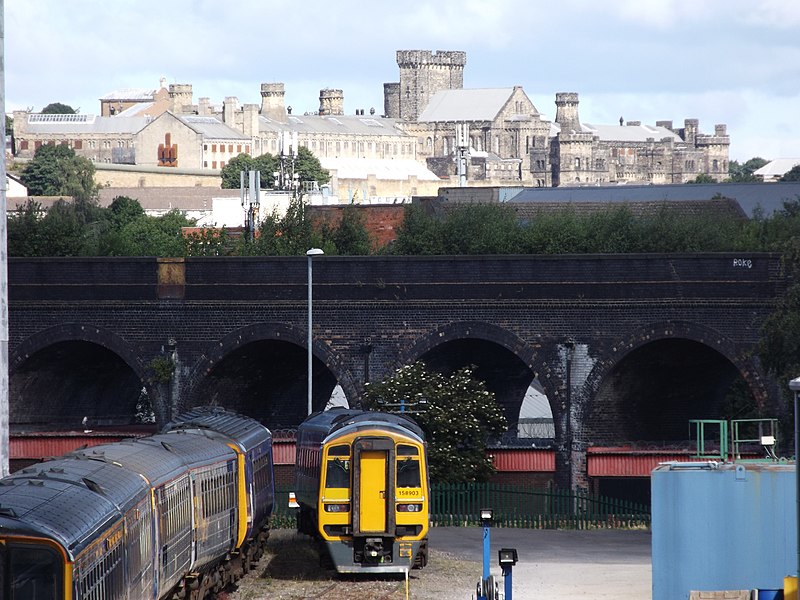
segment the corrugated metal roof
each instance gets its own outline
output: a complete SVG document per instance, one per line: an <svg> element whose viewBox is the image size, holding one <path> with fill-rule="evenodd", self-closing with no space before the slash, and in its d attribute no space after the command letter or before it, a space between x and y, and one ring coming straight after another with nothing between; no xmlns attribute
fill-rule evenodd
<svg viewBox="0 0 800 600"><path fill-rule="evenodd" d="M495 119L511 96L514 90L513 88L483 88L481 89L469 89L443 90L436 92L418 118L418 122L452 122L475 121L490 121Z"/></svg>
<svg viewBox="0 0 800 600"><path fill-rule="evenodd" d="M130 435L93 435L76 433L48 434L37 433L28 435L11 435L9 441L9 455L11 459L16 460L24 459L37 460L50 457L57 457L82 447L89 447L116 442L131 437Z"/></svg>
<svg viewBox="0 0 800 600"><path fill-rule="evenodd" d="M491 452L494 468L499 472L555 472L555 451L544 449L523 449L519 450L511 449L493 449Z"/></svg>
<svg viewBox="0 0 800 600"><path fill-rule="evenodd" d="M299 133L314 134L368 135L383 136L393 136L403 138L413 138L397 127L398 120L374 116L337 115L333 116L307 115L289 115L287 122L280 122L264 116L259 117L260 132L269 132L295 131Z"/></svg>
<svg viewBox="0 0 800 600"><path fill-rule="evenodd" d="M106 117L91 115L48 115L37 113L30 113L27 120L27 130L32 133L39 134L46 134L50 133L63 134L95 133L133 134L138 132L151 122L151 118L142 116L136 117ZM78 117L74 119L56 117Z"/></svg>
<svg viewBox="0 0 800 600"><path fill-rule="evenodd" d="M625 185L543 188L526 188L508 201L516 203L553 202L569 203L592 202L622 203L631 202L649 202L710 200L716 198L728 198L736 201L746 215L751 219L757 210L761 210L764 216L769 216L782 209L785 201L792 201L800 197L800 183L792 182L766 183L719 183L697 184L633 185Z"/></svg>
<svg viewBox="0 0 800 600"><path fill-rule="evenodd" d="M144 101L152 99L157 90L152 89L132 88L123 88L111 92L101 97L100 100L105 101L113 100L122 101L126 100L131 101Z"/></svg>
<svg viewBox="0 0 800 600"><path fill-rule="evenodd" d="M296 442L292 440L279 439L273 439L273 463L276 465L294 465L296 460Z"/></svg>

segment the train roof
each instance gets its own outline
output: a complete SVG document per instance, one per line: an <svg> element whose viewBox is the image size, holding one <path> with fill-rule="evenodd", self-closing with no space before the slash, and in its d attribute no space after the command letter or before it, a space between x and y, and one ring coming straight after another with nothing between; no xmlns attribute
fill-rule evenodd
<svg viewBox="0 0 800 600"><path fill-rule="evenodd" d="M423 441L425 440L425 434L418 424L409 417L401 414L340 408L334 408L329 410L312 414L298 428L299 433L304 429L314 429L324 434L324 437L341 431L346 428L373 426L388 426L392 428L401 429Z"/></svg>
<svg viewBox="0 0 800 600"><path fill-rule="evenodd" d="M188 467L192 468L232 457L234 451L222 441L213 439L179 430L153 436L91 447L74 452L73 455L120 465L145 477L154 487L181 475Z"/></svg>
<svg viewBox="0 0 800 600"><path fill-rule="evenodd" d="M243 451L247 451L272 439L270 430L256 420L221 407L201 406L192 409L176 417L164 427L164 432L195 429L214 432L224 435L237 443Z"/></svg>
<svg viewBox="0 0 800 600"><path fill-rule="evenodd" d="M15 474L0 481L0 532L4 535L39 535L59 541L73 558L88 544L92 542L98 529L104 528L118 519L120 515L118 506L119 490L107 495L110 489L99 485L94 479L85 481L66 470L62 474L57 466L50 466L51 471L42 470L38 474L26 473ZM130 490L134 487L130 477L142 478L112 465L105 465L103 469L94 472L92 476L108 485L110 481L104 477L116 470L123 488ZM136 492L139 498L147 498L146 486ZM100 471L107 471L102 477Z"/></svg>

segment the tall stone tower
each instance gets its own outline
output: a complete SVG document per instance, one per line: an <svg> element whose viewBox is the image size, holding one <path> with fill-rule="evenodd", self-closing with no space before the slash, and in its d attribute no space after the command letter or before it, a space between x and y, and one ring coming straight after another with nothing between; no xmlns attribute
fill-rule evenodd
<svg viewBox="0 0 800 600"><path fill-rule="evenodd" d="M320 102L319 111L319 115L344 115L344 100L343 91L340 89L329 89L327 88L320 90L319 98Z"/></svg>
<svg viewBox="0 0 800 600"><path fill-rule="evenodd" d="M261 83L261 95L262 99L260 111L260 114L275 121L282 122L287 122L287 113L285 105L285 94L284 83Z"/></svg>
<svg viewBox="0 0 800 600"><path fill-rule="evenodd" d="M571 133L581 133L581 125L579 120L578 107L579 102L577 93L571 92L562 92L556 94L556 99L555 103L557 108L555 120L561 127L561 132L566 134Z"/></svg>
<svg viewBox="0 0 800 600"><path fill-rule="evenodd" d="M191 84L170 84L168 90L170 102L170 111L176 114L180 114L188 111L192 105L193 101L193 93Z"/></svg>
<svg viewBox="0 0 800 600"><path fill-rule="evenodd" d="M386 116L415 122L437 90L463 89L463 74L466 61L466 51L445 51L401 50L397 52L397 61L400 71L400 80L398 88L393 84L384 84L384 100ZM397 114L392 114L397 107Z"/></svg>
<svg viewBox="0 0 800 600"><path fill-rule="evenodd" d="M569 186L582 185L593 181L593 134L582 132L578 111L578 93L556 93L556 104L557 108L555 121L561 128L551 152L551 161L554 165L553 186Z"/></svg>

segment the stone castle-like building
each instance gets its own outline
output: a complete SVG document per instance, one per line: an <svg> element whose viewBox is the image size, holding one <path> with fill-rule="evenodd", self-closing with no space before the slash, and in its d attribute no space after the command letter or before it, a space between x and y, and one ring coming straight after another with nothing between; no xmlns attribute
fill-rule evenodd
<svg viewBox="0 0 800 600"><path fill-rule="evenodd" d="M686 119L682 128L674 128L671 121L659 121L653 126L631 121L607 126L580 122L578 93L557 93L555 121L545 120L520 86L466 90L463 86L466 52L453 51L398 50L399 82L384 83L384 115L359 109L346 116L342 89L322 89L319 96L319 109L312 114L294 114L285 101L284 83L261 83L261 104L240 104L236 97L226 97L220 107L203 97L195 104L191 84L173 84L150 91L123 90L101 97L101 115L50 115L14 112L15 154L30 159L41 144L65 144L99 165L136 171L137 180L126 185L148 186L157 173L195 172L212 175L242 151L253 156L286 151L286 141L309 148L332 173L334 192L343 200L435 194L439 186L457 183L454 157L459 150L468 152L466 178L468 185L578 186L623 183L683 183L705 174L718 181L727 177L730 141L724 125L716 125L714 135L701 134L697 120Z"/></svg>

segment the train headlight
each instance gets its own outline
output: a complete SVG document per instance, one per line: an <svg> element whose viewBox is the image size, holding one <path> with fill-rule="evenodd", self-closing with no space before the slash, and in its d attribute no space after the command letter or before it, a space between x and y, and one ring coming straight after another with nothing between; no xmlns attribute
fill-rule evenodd
<svg viewBox="0 0 800 600"><path fill-rule="evenodd" d="M397 504L397 512L422 512L422 504L415 503L413 504Z"/></svg>
<svg viewBox="0 0 800 600"><path fill-rule="evenodd" d="M325 504L325 511L328 512L338 513L343 512L349 512L351 506L347 503L341 503L339 504Z"/></svg>

